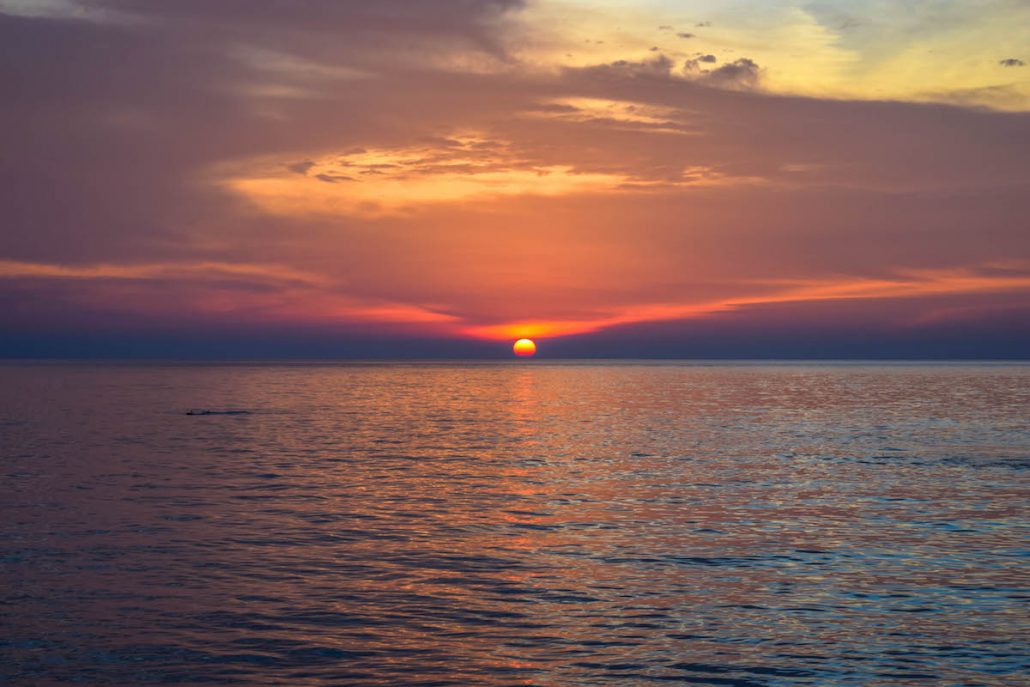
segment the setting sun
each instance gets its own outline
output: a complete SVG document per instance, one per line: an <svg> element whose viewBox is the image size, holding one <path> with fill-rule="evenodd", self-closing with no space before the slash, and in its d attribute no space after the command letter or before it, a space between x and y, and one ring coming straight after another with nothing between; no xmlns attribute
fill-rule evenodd
<svg viewBox="0 0 1030 687"><path fill-rule="evenodd" d="M513 346L513 350L516 355L522 357L529 357L534 355L536 351L536 344L530 339L523 338L516 341Z"/></svg>

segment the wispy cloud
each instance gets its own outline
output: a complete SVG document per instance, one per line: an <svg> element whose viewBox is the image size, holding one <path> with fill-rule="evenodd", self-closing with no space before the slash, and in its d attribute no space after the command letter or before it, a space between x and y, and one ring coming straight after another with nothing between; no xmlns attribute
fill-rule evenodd
<svg viewBox="0 0 1030 687"><path fill-rule="evenodd" d="M469 327L465 330L468 334L485 338L505 340L523 337L545 338L587 334L625 325L695 318L750 306L827 301L906 299L953 295L1030 291L1030 270L1015 276L987 276L972 270L960 270L920 271L890 279L863 279L817 280L783 285L758 295L684 304L667 303L636 305L612 314L599 314L591 318L565 320L512 322Z"/></svg>

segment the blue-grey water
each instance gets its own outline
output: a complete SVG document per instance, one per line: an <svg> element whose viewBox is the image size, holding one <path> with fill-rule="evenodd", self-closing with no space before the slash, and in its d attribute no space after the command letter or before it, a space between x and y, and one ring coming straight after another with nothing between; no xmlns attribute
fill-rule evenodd
<svg viewBox="0 0 1030 687"><path fill-rule="evenodd" d="M0 683L15 685L581 685L854 686L1027 684L1027 504L1030 455L1030 365L856 365L550 364L534 361L516 364L172 365L5 364L0 373ZM191 408L247 413L186 415Z"/></svg>

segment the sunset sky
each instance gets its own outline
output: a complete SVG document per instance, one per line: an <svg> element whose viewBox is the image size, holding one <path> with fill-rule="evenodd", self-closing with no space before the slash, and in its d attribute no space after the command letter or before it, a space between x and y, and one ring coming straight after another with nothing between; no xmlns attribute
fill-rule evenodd
<svg viewBox="0 0 1030 687"><path fill-rule="evenodd" d="M0 0L0 356L365 357L506 356L517 337L534 338L542 356L867 357L1030 357L1030 4L1024 0L295 0Z"/></svg>

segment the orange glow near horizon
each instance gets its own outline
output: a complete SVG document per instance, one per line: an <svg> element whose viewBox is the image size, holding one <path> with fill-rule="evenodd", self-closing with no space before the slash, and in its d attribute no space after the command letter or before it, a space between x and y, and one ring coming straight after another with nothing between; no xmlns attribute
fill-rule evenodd
<svg viewBox="0 0 1030 687"><path fill-rule="evenodd" d="M962 270L911 272L907 277L888 280L849 280L784 284L779 290L752 297L742 297L704 303L682 304L657 304L634 306L613 314L580 320L552 320L467 327L463 332L466 336L485 339L509 339L515 336L571 336L593 333L621 325L686 319L727 311L746 306L838 300L867 300L983 293L1001 293L1030 289L1030 278L1019 276L988 277L975 275Z"/></svg>
<svg viewBox="0 0 1030 687"><path fill-rule="evenodd" d="M43 263L0 261L0 280L60 280L105 283L95 302L104 305L104 298L117 299L121 308L144 312L158 302L166 313L184 312L226 314L248 310L256 322L378 325L400 331L495 341L517 339L519 344L535 348L532 339L585 335L624 325L698 318L751 306L828 301L888 300L981 294L1012 294L1030 289L1030 278L1021 273L1027 266L1019 260L989 263L972 268L898 271L892 278L868 279L849 277L819 280L776 280L752 282L733 297L635 304L629 303L602 308L588 301L574 303L583 313L577 317L544 317L532 320L489 321L488 310L455 308L453 303L426 305L355 298L323 291L333 283L328 277L268 264L235 264L211 262L115 265L98 264L70 267ZM166 293L165 284L203 283L202 288L173 300L157 299L156 292ZM275 298L221 286L249 282L275 288ZM147 283L157 290L154 294L142 289ZM544 313L548 305L542 300L537 307Z"/></svg>

